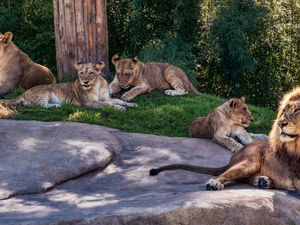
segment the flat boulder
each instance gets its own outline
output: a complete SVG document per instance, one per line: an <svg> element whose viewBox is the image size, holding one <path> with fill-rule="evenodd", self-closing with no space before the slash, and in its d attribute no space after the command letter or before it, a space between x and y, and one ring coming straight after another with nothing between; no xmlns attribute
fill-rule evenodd
<svg viewBox="0 0 300 225"><path fill-rule="evenodd" d="M0 151L0 172L7 175L1 175L1 192L13 190L14 194L8 195L5 200L0 200L0 224L126 224L253 224L298 224L300 220L300 200L294 191L276 190L262 190L243 183L232 182L226 183L224 191L207 191L205 187L205 181L213 176L180 170L165 171L155 176L149 176L149 170L159 166L174 163L187 163L197 165L213 167L221 167L228 163L232 153L209 140L192 138L174 138L161 136L122 132L118 130L99 126L76 123L46 122L0 120L0 129L1 135L12 136L0 139L1 144ZM43 184L52 183L51 188L43 188ZM38 168L42 168L41 173L35 172ZM60 151L52 145L61 146ZM19 188L23 192L17 192L15 185ZM20 144L8 144L16 141ZM10 151L17 151L11 155ZM15 168L20 164L22 168ZM35 165L40 161L39 167Z"/></svg>

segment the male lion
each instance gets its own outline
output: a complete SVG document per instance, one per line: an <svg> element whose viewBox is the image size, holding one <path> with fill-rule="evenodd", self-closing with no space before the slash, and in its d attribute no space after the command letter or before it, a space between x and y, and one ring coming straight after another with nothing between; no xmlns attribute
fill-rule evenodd
<svg viewBox="0 0 300 225"><path fill-rule="evenodd" d="M31 61L27 55L23 52L11 41L13 36L11 32L6 32L3 36L0 32L0 94L6 94L10 92L19 86L25 89L28 89L34 86L44 84L50 84L55 83L55 78L49 69L45 67L35 63Z"/></svg>
<svg viewBox="0 0 300 225"><path fill-rule="evenodd" d="M193 120L189 126L189 136L191 137L211 139L216 143L227 148L233 152L237 151L244 147L244 145L254 142L249 134L245 129L249 126L249 122L253 121L253 117L245 101L245 97L243 97L239 99L237 98L228 100L221 105L215 109L205 117L198 117ZM232 138L237 138L242 143L239 143Z"/></svg>
<svg viewBox="0 0 300 225"><path fill-rule="evenodd" d="M128 58L121 60L118 55L113 55L112 61L116 68L116 74L113 81L109 86L109 91L111 95L119 92L123 89L127 89L132 86L134 86L131 90L125 93L120 98L125 101L130 101L135 97L142 94L148 93L152 90L156 88L165 89L173 88L176 90L165 90L165 94L170 96L187 94L189 90L189 92L200 94L194 87L189 80L185 73L179 68L170 64L166 63L158 63L154 62L144 63L140 62L136 56L133 60Z"/></svg>
<svg viewBox="0 0 300 225"><path fill-rule="evenodd" d="M106 80L100 75L102 69L105 65L103 61L98 64L94 64L90 63L84 64L77 62L74 67L78 70L78 77L80 78L73 82L47 85L41 85L33 87L17 98L12 100L0 100L0 102L15 104L22 104L26 106L39 105L46 107L60 107L62 103L67 102L73 103L74 105L81 106L88 108L99 109L106 105L108 105L118 110L125 110L125 106L132 107L137 105L133 103L128 103L118 99L113 99L109 97L108 84Z"/></svg>
<svg viewBox="0 0 300 225"><path fill-rule="evenodd" d="M208 190L220 190L224 188L224 183L233 180L246 182L251 185L264 189L273 187L279 189L296 190L298 195L300 195L300 128L300 87L296 87L290 92L285 95L280 103L277 118L274 122L270 135L270 140L263 140L252 142L239 151L233 154L228 165L220 168L211 168L201 167L179 164L170 165L150 170L150 175L155 175L164 170L179 169L189 170L201 173L217 175L207 181L206 186Z"/></svg>

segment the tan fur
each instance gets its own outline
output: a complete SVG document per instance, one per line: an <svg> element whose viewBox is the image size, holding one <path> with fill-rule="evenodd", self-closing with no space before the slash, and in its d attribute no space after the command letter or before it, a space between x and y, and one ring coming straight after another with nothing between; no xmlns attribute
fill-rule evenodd
<svg viewBox="0 0 300 225"><path fill-rule="evenodd" d="M151 90L158 88L161 89L171 89L169 90L165 90L165 94L170 96L187 94L189 92L196 93L200 94L193 86L189 80L184 72L179 68L170 64L166 63L155 63L157 62L144 63L140 62L136 56L134 59L126 59L120 60L119 56L114 54L112 61L116 68L116 74L113 81L109 86L109 90L110 94L114 94L119 92L123 89L127 89L133 85L133 88L121 96L121 99L125 101L130 101L135 97L139 95L151 92Z"/></svg>
<svg viewBox="0 0 300 225"><path fill-rule="evenodd" d="M55 78L49 69L45 67L35 63L31 61L27 55L23 52L11 41L12 37L12 33L6 32L4 35L0 34L0 94L6 94L10 92L19 86L25 89L28 89L36 85L49 84L55 83Z"/></svg>
<svg viewBox="0 0 300 225"><path fill-rule="evenodd" d="M224 183L234 180L246 182L251 185L266 189L271 188L291 190L296 190L299 196L300 194L300 139L300 87L296 87L290 92L285 95L282 100L279 107L277 118L274 122L272 129L269 135L271 140L262 140L253 142L247 145L241 150L233 154L228 165L221 168L215 168L199 167L182 164L170 165L151 170L149 174L155 175L161 171L173 169L184 169L202 173L219 175L208 180L206 184L207 189L212 190L220 190L224 188Z"/></svg>
<svg viewBox="0 0 300 225"><path fill-rule="evenodd" d="M26 106L39 105L46 107L59 107L66 102L79 106L83 106L87 108L98 109L106 105L110 106L117 110L125 110L125 106L130 108L137 105L133 103L128 103L118 99L113 99L109 97L108 84L106 80L101 75L100 77L101 70L104 66L104 61L98 64L86 63L88 64L76 63L75 67L78 71L78 77L80 78L73 82L47 85L42 85L33 87L17 98L13 100L0 100L0 102L5 102L13 104L22 104Z"/></svg>
<svg viewBox="0 0 300 225"><path fill-rule="evenodd" d="M194 119L191 123L189 127L189 136L191 137L212 139L215 142L227 148L233 152L237 151L244 147L243 145L249 144L253 141L249 133L245 130L249 125L253 118L247 104L243 101L246 100L242 97L241 99L231 99L227 101L215 109L209 114L205 117L198 117ZM236 142L233 138L237 138L241 143Z"/></svg>

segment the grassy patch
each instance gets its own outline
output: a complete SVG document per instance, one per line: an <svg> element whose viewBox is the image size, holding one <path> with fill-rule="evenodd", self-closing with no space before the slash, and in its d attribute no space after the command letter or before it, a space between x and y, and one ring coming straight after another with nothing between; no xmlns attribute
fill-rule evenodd
<svg viewBox="0 0 300 225"><path fill-rule="evenodd" d="M205 116L224 101L216 97L204 94L202 95L190 94L182 96L177 96L173 97L165 96L163 90L155 90L150 93L134 98L133 102L138 104L138 107L128 109L124 112L116 111L108 107L97 110L87 109L83 107L76 107L69 104L64 105L60 108L51 108L47 109L37 106L29 108L20 106L18 114L13 119L20 120L56 121L69 121L78 122L101 125L119 129L129 132L137 132L150 134L163 135L173 137L188 137L188 127L191 121L196 117L201 116ZM268 134L271 128L273 120L276 118L276 112L265 108L250 106L250 109L254 117L254 121L250 125L247 131L255 133L263 133ZM10 98L14 98L23 93L19 90L16 92L5 96L6 99Z"/></svg>

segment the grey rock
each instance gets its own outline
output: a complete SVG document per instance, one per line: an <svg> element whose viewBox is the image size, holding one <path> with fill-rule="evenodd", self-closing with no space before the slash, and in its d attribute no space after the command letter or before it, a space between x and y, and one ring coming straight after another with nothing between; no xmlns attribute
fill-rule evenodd
<svg viewBox="0 0 300 225"><path fill-rule="evenodd" d="M230 182L225 185L225 190L213 192L205 190L205 182L212 176L181 170L165 171L156 176L149 176L149 169L172 163L187 163L204 166L217 167L226 165L232 155L230 151L215 144L211 140L188 138L174 138L143 134L127 133L114 129L99 126L74 123L19 121L0 120L0 127L1 137L6 134L6 138L0 138L0 162L1 196L7 196L5 200L0 200L0 224L126 224L260 224L298 224L300 220L300 203L299 198L294 191L276 190L262 190L243 183ZM43 183L51 183L50 189L44 188ZM9 191L8 195L3 195L3 191Z"/></svg>

